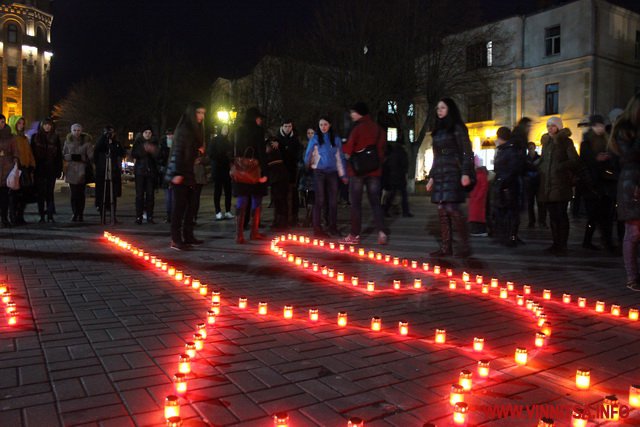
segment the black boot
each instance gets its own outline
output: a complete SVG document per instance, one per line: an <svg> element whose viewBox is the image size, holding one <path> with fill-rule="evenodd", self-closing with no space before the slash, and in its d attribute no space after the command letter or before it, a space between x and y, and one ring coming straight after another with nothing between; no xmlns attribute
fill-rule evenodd
<svg viewBox="0 0 640 427"><path fill-rule="evenodd" d="M586 226L585 231L582 247L586 249L595 250L599 250L601 249L592 243L592 238L595 231L595 229L594 225L590 222L588 222Z"/></svg>
<svg viewBox="0 0 640 427"><path fill-rule="evenodd" d="M441 244L440 249L429 253L430 256L438 257L449 256L453 254L452 250L451 241L451 220L444 209L438 209L438 213L440 225L441 237Z"/></svg>
<svg viewBox="0 0 640 427"><path fill-rule="evenodd" d="M457 257L464 258L471 256L472 252L470 247L469 238L469 232L468 227L467 220L464 214L460 211L455 211L451 213L451 217L452 223L457 232L460 242L459 249L456 254Z"/></svg>
<svg viewBox="0 0 640 427"><path fill-rule="evenodd" d="M236 210L235 218L236 220L236 243L241 244L245 243L244 235L244 231L245 215L246 209L242 208Z"/></svg>
<svg viewBox="0 0 640 427"><path fill-rule="evenodd" d="M261 206L257 208L252 211L252 218L250 238L253 240L262 240L267 239L265 235L260 233L259 230L261 210Z"/></svg>

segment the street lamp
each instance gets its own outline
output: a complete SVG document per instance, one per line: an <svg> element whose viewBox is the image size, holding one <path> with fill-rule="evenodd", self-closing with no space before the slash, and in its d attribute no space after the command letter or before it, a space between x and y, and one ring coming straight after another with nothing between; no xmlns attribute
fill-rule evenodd
<svg viewBox="0 0 640 427"><path fill-rule="evenodd" d="M233 124L237 116L237 112L233 107L229 110L225 110L227 109L222 108L216 112L216 116L219 122L223 124Z"/></svg>

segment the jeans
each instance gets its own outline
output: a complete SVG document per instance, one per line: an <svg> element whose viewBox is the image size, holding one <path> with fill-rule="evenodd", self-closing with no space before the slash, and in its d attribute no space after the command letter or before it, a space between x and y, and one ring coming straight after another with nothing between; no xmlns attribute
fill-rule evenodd
<svg viewBox="0 0 640 427"><path fill-rule="evenodd" d="M637 262L638 250L638 243L640 240L640 220L631 220L625 221L625 232L623 242L623 255L626 273L627 277L627 281L633 281L638 280L638 266Z"/></svg>
<svg viewBox="0 0 640 427"><path fill-rule="evenodd" d="M215 210L216 214L221 212L221 208L220 201L223 189L224 189L225 201L225 211L229 213L231 206L231 199L232 195L231 188L231 180L229 175L227 172L226 176L222 175L216 176L214 183L214 200Z"/></svg>
<svg viewBox="0 0 640 427"><path fill-rule="evenodd" d="M338 176L337 172L327 172L319 170L313 170L315 198L313 210L313 226L314 232L322 231L321 220L322 209L325 204L325 196L327 197L329 217L329 231L337 231L337 202Z"/></svg>
<svg viewBox="0 0 640 427"><path fill-rule="evenodd" d="M171 222L171 237L174 243L182 243L185 241L193 240L193 216L195 204L195 186L191 186L181 184L177 185L172 185L173 191L173 200Z"/></svg>
<svg viewBox="0 0 640 427"><path fill-rule="evenodd" d="M135 178L135 190L136 194L135 198L136 210L136 218L142 218L144 211L147 215L147 220L153 219L154 205L154 196L155 184L157 180L154 176L136 175Z"/></svg>
<svg viewBox="0 0 640 427"><path fill-rule="evenodd" d="M167 216L167 218L171 218L172 214L173 196L173 190L172 186L169 186L169 187L165 189L165 205Z"/></svg>
<svg viewBox="0 0 640 427"><path fill-rule="evenodd" d="M378 176L365 176L363 177L353 176L349 178L349 193L351 205L350 214L351 212L351 235L356 236L360 235L361 231L362 213L362 198L364 187L366 185L369 203L373 214L375 227L378 232L382 231L386 233L383 220L383 213L380 200L381 198L381 178Z"/></svg>
<svg viewBox="0 0 640 427"><path fill-rule="evenodd" d="M262 196L257 196L251 195L253 196L237 196L236 203L236 208L239 210L245 210L248 204L250 199L251 203L251 209L252 213L257 208L261 207L262 200Z"/></svg>

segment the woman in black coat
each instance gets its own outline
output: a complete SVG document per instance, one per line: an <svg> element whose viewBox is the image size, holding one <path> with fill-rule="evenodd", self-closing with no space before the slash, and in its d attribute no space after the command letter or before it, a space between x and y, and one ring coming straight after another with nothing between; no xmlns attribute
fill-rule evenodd
<svg viewBox="0 0 640 427"><path fill-rule="evenodd" d="M244 121L236 133L235 138L234 155L238 157L250 157L258 160L260 165L261 173L260 181L255 184L249 184L233 182L233 191L237 198L236 211L236 243L244 244L244 225L246 210L250 202L252 221L250 238L257 241L266 237L259 232L262 198L268 193L266 184L267 178L266 148L262 124L264 117L254 106L246 111Z"/></svg>
<svg viewBox="0 0 640 427"><path fill-rule="evenodd" d="M117 201L117 197L120 197L122 192L121 179L122 172L121 165L122 158L126 155L126 151L122 146L115 138L115 131L113 127L109 125L104 128L103 135L99 138L94 149L94 157L96 180L96 189L95 193L96 201L103 225L106 221L106 212L110 210L110 218L112 223L117 223L116 215ZM109 175L107 170L108 162L109 158L111 170Z"/></svg>
<svg viewBox="0 0 640 427"><path fill-rule="evenodd" d="M196 183L194 165L199 151L204 152L204 119L206 112L204 105L199 102L191 102L186 108L177 125L174 135L166 176L166 180L170 181L173 189L173 199L171 223L171 248L178 250L188 249L189 245L203 243L203 241L195 238L193 230L194 226L193 222L195 209Z"/></svg>
<svg viewBox="0 0 640 427"><path fill-rule="evenodd" d="M62 156L62 146L59 136L55 133L53 121L50 119L45 119L40 124L37 133L32 136L31 141L31 148L36 162L36 166L34 175L37 192L37 200L40 217L40 223L45 223L45 214L46 212L48 222L54 222L53 214L55 213L54 196L54 191L56 179L61 175L63 167Z"/></svg>
<svg viewBox="0 0 640 427"><path fill-rule="evenodd" d="M155 196L155 190L158 179L159 167L159 145L157 140L153 136L153 132L150 126L144 128L142 132L133 144L131 155L135 161L134 169L135 179L135 184L136 224L142 224L143 218L143 213L146 213L147 222L151 224L155 223L153 219L154 214Z"/></svg>
<svg viewBox="0 0 640 427"><path fill-rule="evenodd" d="M465 202L467 191L472 189L472 182L475 178L474 157L466 126L461 117L458 107L451 98L442 98L437 105L437 115L435 128L432 134L434 160L426 190L431 193L431 201L438 205L438 212L442 239L440 249L429 254L433 256L449 256L453 254L452 247L452 224L458 229L461 245L460 250L457 255L461 257L467 257L471 255L466 217L461 208L461 204Z"/></svg>
<svg viewBox="0 0 640 427"><path fill-rule="evenodd" d="M634 291L640 291L640 280L638 268L638 244L640 240L640 93L637 93L629 102L626 108L616 122L613 128L610 141L610 148L619 158L621 168L618 181L617 201L618 205L617 209L618 219L625 222L625 231L623 245L623 254L627 280L627 287Z"/></svg>

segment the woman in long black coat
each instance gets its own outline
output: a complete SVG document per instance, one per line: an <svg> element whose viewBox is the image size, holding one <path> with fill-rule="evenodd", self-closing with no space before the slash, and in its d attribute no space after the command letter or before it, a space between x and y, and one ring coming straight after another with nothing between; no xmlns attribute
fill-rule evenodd
<svg viewBox="0 0 640 427"><path fill-rule="evenodd" d="M40 217L40 223L44 223L46 213L48 222L54 222L53 214L55 213L54 196L55 183L57 178L61 175L63 166L62 157L62 144L54 129L54 122L50 119L45 119L40 124L37 133L32 136L31 143L31 147L36 163L34 177L37 190L37 200Z"/></svg>
<svg viewBox="0 0 640 427"><path fill-rule="evenodd" d="M106 223L106 212L110 211L110 219L113 224L118 222L116 218L117 198L121 196L122 191L121 180L122 171L121 166L122 159L126 154L125 150L115 137L115 131L113 127L109 125L104 128L103 134L99 139L96 144L94 151L94 157L96 181L96 192L95 190L96 203L103 223ZM110 174L107 173L107 159L110 159Z"/></svg>
<svg viewBox="0 0 640 427"><path fill-rule="evenodd" d="M434 256L449 256L453 254L452 245L452 225L458 230L461 246L457 255L461 257L467 257L471 255L466 217L460 206L465 202L467 193L472 187L472 183L475 178L474 157L466 126L454 101L449 98L442 98L437 105L437 115L435 128L432 134L434 159L427 186L427 191L431 193L431 201L438 205L438 211L441 235L441 247L429 255Z"/></svg>

